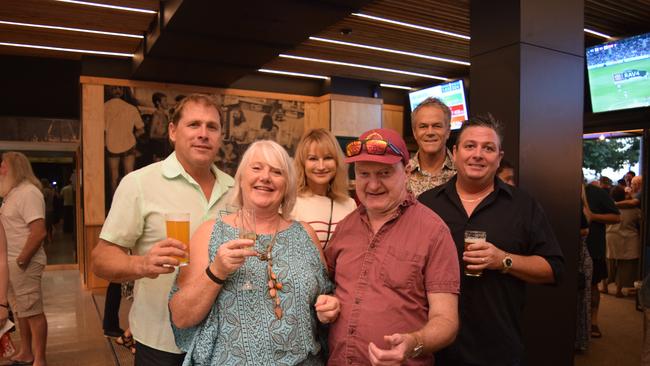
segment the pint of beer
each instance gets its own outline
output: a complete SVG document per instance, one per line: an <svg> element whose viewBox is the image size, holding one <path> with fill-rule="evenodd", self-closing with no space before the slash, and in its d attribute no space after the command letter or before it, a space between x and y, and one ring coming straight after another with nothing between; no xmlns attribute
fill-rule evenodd
<svg viewBox="0 0 650 366"><path fill-rule="evenodd" d="M189 256L190 252L189 243L190 233L189 235L190 227L190 213L168 213L165 215L166 221L166 225L167 237L178 240L185 244L186 248L187 257L185 258L176 257L180 262L179 266L185 266L189 264Z"/></svg>
<svg viewBox="0 0 650 366"><path fill-rule="evenodd" d="M468 246L475 243L486 242L486 232L482 231L465 231L464 238L464 250L468 252ZM464 263L464 273L466 276L479 277L482 275L482 270L471 270L467 268L467 263Z"/></svg>

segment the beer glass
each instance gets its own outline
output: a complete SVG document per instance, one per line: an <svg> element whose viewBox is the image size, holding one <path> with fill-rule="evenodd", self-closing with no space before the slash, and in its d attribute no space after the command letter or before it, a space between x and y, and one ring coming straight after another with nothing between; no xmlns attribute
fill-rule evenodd
<svg viewBox="0 0 650 366"><path fill-rule="evenodd" d="M175 239L185 244L186 258L174 257L179 260L179 266L185 266L189 264L190 246L189 248L190 230L190 213L167 213L165 216L167 237Z"/></svg>
<svg viewBox="0 0 650 366"><path fill-rule="evenodd" d="M465 231L464 236L464 250L468 252L468 246L475 243L486 242L486 232L482 231ZM482 270L471 270L467 268L467 264L468 263L464 262L464 273L466 276L479 277L482 275Z"/></svg>

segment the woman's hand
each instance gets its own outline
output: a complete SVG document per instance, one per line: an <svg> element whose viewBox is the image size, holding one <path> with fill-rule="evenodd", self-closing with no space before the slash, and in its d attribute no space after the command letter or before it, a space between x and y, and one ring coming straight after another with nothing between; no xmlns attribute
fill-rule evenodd
<svg viewBox="0 0 650 366"><path fill-rule="evenodd" d="M319 295L315 304L315 308L317 316L320 322L325 324L333 322L338 318L340 311L340 304L339 300L335 297L330 295Z"/></svg>
<svg viewBox="0 0 650 366"><path fill-rule="evenodd" d="M225 243L219 247L215 255L214 261L210 265L210 270L220 279L226 279L244 264L246 258L259 255L258 253L250 248L254 245L254 241L249 239L235 239Z"/></svg>

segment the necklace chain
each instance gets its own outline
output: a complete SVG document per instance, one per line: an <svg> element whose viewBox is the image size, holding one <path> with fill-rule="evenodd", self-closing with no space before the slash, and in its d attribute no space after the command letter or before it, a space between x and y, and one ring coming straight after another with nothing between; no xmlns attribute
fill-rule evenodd
<svg viewBox="0 0 650 366"><path fill-rule="evenodd" d="M488 196L492 191L491 191L479 197L472 199L468 199L464 198L459 194L458 194L461 201L465 202L469 202L471 203L479 201Z"/></svg>

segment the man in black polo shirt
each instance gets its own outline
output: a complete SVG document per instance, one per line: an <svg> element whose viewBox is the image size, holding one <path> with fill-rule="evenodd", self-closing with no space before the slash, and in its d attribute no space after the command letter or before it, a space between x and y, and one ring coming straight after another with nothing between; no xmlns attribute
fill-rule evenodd
<svg viewBox="0 0 650 366"><path fill-rule="evenodd" d="M483 271L480 277L472 277L461 274L461 294L459 304L461 327L455 342L436 356L436 365L469 365L512 366L521 364L524 354L520 323L525 297L526 283L553 283L559 280L563 271L564 259L551 227L540 205L523 191L506 184L496 177L496 172L503 155L498 122L491 117L475 117L463 123L453 153L457 174L446 184L421 194L419 200L437 213L450 228L461 262L471 271ZM486 241L469 245L467 250L464 249L464 233L469 230L487 232Z"/></svg>

